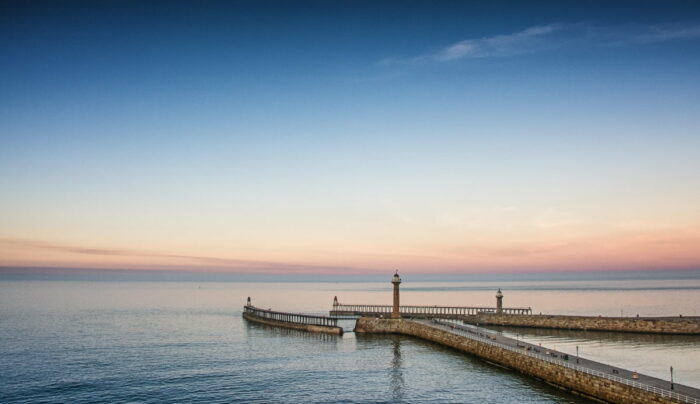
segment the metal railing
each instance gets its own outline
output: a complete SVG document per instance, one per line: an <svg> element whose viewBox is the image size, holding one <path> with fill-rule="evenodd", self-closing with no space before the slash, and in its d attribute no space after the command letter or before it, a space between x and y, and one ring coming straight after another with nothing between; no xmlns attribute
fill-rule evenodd
<svg viewBox="0 0 700 404"><path fill-rule="evenodd" d="M488 313L493 314L498 313L498 309L493 307L444 306L408 306L402 305L399 309L401 314L407 316L417 315L449 317L473 315L484 313ZM372 305L350 304L334 304L332 313L358 313L387 314L392 312L392 305ZM533 313L530 307L526 308L502 308L500 313L507 314L529 315Z"/></svg>
<svg viewBox="0 0 700 404"><path fill-rule="evenodd" d="M288 313L262 309L247 304L244 308L244 312L257 317L283 322L301 324L333 327L337 327L337 323L338 319L324 316L318 316L294 313Z"/></svg>
<svg viewBox="0 0 700 404"><path fill-rule="evenodd" d="M666 398L670 398L675 399L683 403L700 404L700 399L642 383L634 380L631 380L574 364L542 354L513 347L493 340L484 334L482 330L476 331L466 327L443 320L433 319L432 322L440 326L447 328L447 330L478 341L510 351L578 371L617 382L646 391L654 393ZM495 333L490 336L495 337Z"/></svg>

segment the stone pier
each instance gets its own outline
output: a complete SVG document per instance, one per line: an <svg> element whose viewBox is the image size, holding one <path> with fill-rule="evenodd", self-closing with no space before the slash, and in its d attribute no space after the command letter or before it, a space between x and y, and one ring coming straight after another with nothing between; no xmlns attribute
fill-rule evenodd
<svg viewBox="0 0 700 404"><path fill-rule="evenodd" d="M700 335L700 317L608 317L552 315L520 315L481 313L473 315L465 316L460 319L469 324L526 327L537 328L564 329L590 331L608 331L642 333L690 335Z"/></svg>
<svg viewBox="0 0 700 404"><path fill-rule="evenodd" d="M522 343L500 335L491 334L476 327L471 331L465 331L458 325L446 325L443 320L423 320L387 319L362 317L357 321L355 333L392 333L412 336L444 345L536 378L568 391L603 402L619 404L641 404L700 403L700 391L686 386L676 385L676 390L670 390L665 381L619 369L617 375L607 373L614 367L590 361L582 361L578 365L573 358L547 351L549 355L545 354L545 349Z"/></svg>

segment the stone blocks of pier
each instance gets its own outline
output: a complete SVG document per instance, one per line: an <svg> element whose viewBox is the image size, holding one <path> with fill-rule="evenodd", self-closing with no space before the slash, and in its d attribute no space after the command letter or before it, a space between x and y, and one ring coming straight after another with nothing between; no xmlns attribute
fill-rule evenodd
<svg viewBox="0 0 700 404"><path fill-rule="evenodd" d="M518 326L523 327L560 329L608 331L667 334L685 334L696 335L700 334L700 318L685 318L681 317L673 318L598 317L588 316L542 315L527 315L489 314L484 313L465 317L464 321L468 323L486 325Z"/></svg>
<svg viewBox="0 0 700 404"><path fill-rule="evenodd" d="M450 347L536 378L563 389L604 402L626 404L658 404L679 403L679 401L621 383L542 360L477 340L469 338L417 322L401 319L384 319L364 317L357 320L355 333L390 333L407 335L416 337Z"/></svg>

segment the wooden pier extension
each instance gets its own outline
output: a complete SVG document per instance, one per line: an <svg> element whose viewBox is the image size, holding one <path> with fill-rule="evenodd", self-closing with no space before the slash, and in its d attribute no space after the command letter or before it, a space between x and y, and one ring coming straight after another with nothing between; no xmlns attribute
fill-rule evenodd
<svg viewBox="0 0 700 404"><path fill-rule="evenodd" d="M242 315L246 320L256 323L278 327L302 330L306 331L332 334L339 335L343 335L343 329L337 325L338 318L292 313L288 313L262 309L252 306L249 299L247 304L244 308Z"/></svg>
<svg viewBox="0 0 700 404"><path fill-rule="evenodd" d="M461 319L466 317L484 313L497 314L500 309L502 314L516 315L528 315L532 314L531 308L506 308L484 307L450 306L411 306L401 305L399 309L401 315L405 317L420 318L432 318ZM334 300L333 307L329 314L333 316L347 316L388 317L392 311L392 305L373 305L351 304L341 304Z"/></svg>

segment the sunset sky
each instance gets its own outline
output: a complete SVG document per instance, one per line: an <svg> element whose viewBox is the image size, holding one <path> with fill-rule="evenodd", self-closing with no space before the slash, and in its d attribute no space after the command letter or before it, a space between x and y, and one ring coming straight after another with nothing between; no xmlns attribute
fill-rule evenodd
<svg viewBox="0 0 700 404"><path fill-rule="evenodd" d="M700 5L696 2L421 2L220 2L114 2L1 2L0 15L0 268L39 267L158 269L275 273L377 273L397 268L410 273L530 271L700 269Z"/></svg>

